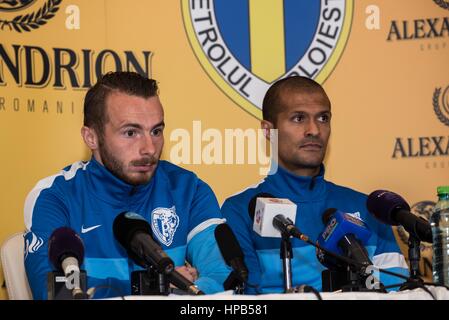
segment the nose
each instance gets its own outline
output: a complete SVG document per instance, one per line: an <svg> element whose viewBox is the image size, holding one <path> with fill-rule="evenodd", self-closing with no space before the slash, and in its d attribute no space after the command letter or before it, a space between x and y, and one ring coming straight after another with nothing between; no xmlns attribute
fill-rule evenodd
<svg viewBox="0 0 449 320"><path fill-rule="evenodd" d="M150 135L146 135L142 137L140 147L140 153L143 157L145 155L152 156L155 154L156 150L156 146L152 136Z"/></svg>
<svg viewBox="0 0 449 320"><path fill-rule="evenodd" d="M320 130L319 125L316 120L310 120L307 124L306 130L305 131L305 135L308 136L318 136L320 132Z"/></svg>

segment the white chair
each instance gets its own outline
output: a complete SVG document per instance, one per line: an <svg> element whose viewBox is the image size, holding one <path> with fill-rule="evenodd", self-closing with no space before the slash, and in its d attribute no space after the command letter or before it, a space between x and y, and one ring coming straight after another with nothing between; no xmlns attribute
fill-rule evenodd
<svg viewBox="0 0 449 320"><path fill-rule="evenodd" d="M24 242L23 233L21 232L12 235L2 243L0 251L1 261L8 295L10 300L32 300L32 294L25 271L23 253L24 255Z"/></svg>

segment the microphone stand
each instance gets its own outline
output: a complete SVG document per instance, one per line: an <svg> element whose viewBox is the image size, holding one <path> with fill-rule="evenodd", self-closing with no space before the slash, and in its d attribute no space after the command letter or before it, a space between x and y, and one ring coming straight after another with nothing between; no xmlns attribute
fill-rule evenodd
<svg viewBox="0 0 449 320"><path fill-rule="evenodd" d="M152 265L148 265L144 270L136 270L131 273L131 295L163 295L167 296L170 292L169 284L167 280L166 275L160 272Z"/></svg>
<svg viewBox="0 0 449 320"><path fill-rule="evenodd" d="M225 281L223 285L224 289L227 290L233 290L235 294L244 294L245 286L245 281L241 279L241 277L233 270Z"/></svg>
<svg viewBox="0 0 449 320"><path fill-rule="evenodd" d="M169 284L167 280L165 275L163 273L157 272L157 282L158 290L160 295L168 295L169 293ZM147 272L149 273L148 270Z"/></svg>
<svg viewBox="0 0 449 320"><path fill-rule="evenodd" d="M290 235L285 232L281 233L282 237L280 255L283 262L284 280L284 287L285 293L291 293L295 291L292 287L292 279L291 264L291 260L293 256L292 248L290 240Z"/></svg>
<svg viewBox="0 0 449 320"><path fill-rule="evenodd" d="M420 243L421 243L420 239L410 233L408 241L408 247L409 267L410 275L406 282L402 284L399 290L401 291L409 289L412 290L416 288L422 288L424 285L424 283L420 276L419 268L420 254Z"/></svg>
<svg viewBox="0 0 449 320"><path fill-rule="evenodd" d="M409 253L409 257L416 257L412 260L417 262L410 265L412 269L411 274L416 275L412 280L411 276L410 279L403 275L380 268L378 270L383 273L391 275L403 279L407 279L406 284L410 282L415 284L414 288L418 287L421 280L417 275L419 274L419 267L418 269L420 257L419 240L415 238L416 239L409 238ZM294 237L299 239L311 245L324 252L330 256L349 265L349 266L357 268L363 268L368 267L352 259L335 253L322 247L317 243L315 243L306 235L302 233L297 230L297 233L293 234ZM423 285L421 288L426 289ZM418 244L415 244L417 240ZM413 247L413 250L410 249Z"/></svg>
<svg viewBox="0 0 449 320"><path fill-rule="evenodd" d="M363 272L359 270L353 270L352 266L347 266L347 275L346 273L347 279L347 283L343 285L342 286L342 291L345 292L352 292L356 291L360 292L364 292L377 291L373 289L368 289L364 283L365 279L366 278L362 276Z"/></svg>

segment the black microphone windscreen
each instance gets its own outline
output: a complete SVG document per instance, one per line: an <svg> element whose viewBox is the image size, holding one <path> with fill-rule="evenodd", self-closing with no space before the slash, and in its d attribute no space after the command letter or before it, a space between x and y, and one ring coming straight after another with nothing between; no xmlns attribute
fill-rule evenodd
<svg viewBox="0 0 449 320"><path fill-rule="evenodd" d="M61 269L61 264L63 259L70 256L76 258L80 266L83 262L84 256L84 246L82 240L76 232L72 229L68 227L60 227L53 231L49 239L48 248L48 253L50 262L54 265L56 269Z"/></svg>
<svg viewBox="0 0 449 320"><path fill-rule="evenodd" d="M242 258L243 260L244 255L238 241L229 225L223 223L218 225L214 231L216 240L221 253L226 263L230 265L232 260L236 258Z"/></svg>
<svg viewBox="0 0 449 320"><path fill-rule="evenodd" d="M142 232L147 234L151 234L150 224L141 216L136 213L130 212L122 212L114 219L113 226L113 232L115 237L118 241L126 250L130 251L130 244L133 237L137 232Z"/></svg>
<svg viewBox="0 0 449 320"><path fill-rule="evenodd" d="M326 226L331 218L337 210L336 208L328 208L323 212L322 219L323 224Z"/></svg>
<svg viewBox="0 0 449 320"><path fill-rule="evenodd" d="M248 205L248 212L251 219L252 220L254 220L255 211L257 198L275 198L272 194L266 193L262 192L264 193L259 193L254 196L250 201Z"/></svg>
<svg viewBox="0 0 449 320"><path fill-rule="evenodd" d="M376 190L369 195L367 199L367 208L370 213L374 215L377 219L386 224L391 225L397 225L399 224L394 218L392 214L396 209L404 209L409 211L410 207L404 199L400 196L392 192L385 190Z"/></svg>

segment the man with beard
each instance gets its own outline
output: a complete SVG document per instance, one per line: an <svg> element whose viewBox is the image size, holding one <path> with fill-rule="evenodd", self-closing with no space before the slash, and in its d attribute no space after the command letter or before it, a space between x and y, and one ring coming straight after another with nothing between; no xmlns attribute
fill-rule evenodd
<svg viewBox="0 0 449 320"><path fill-rule="evenodd" d="M322 221L323 212L327 209L334 208L360 218L368 224L372 234L366 246L367 253L375 266L404 274L408 273L406 262L395 240L391 228L376 221L366 210L366 195L345 187L339 186L324 179L325 170L323 162L331 130L331 103L323 88L313 80L298 75L277 81L268 89L263 101L263 118L261 125L268 140L276 136L271 134L273 129L277 130L278 142L278 160L267 177L257 185L248 188L242 192L227 199L222 205L222 213L238 239L245 256L245 262L249 270L247 293L265 293L280 292L284 291L282 261L280 257L280 238L261 237L253 229L254 206L248 206L259 194L264 193L277 198L287 198L297 204L296 226L313 240L316 240L325 227ZM322 290L321 272L325 269L317 259L314 247L298 239L291 239L293 249L292 268L293 286L307 285ZM381 274L381 281L384 285L401 283L400 279Z"/></svg>
<svg viewBox="0 0 449 320"><path fill-rule="evenodd" d="M25 237L25 265L29 282L35 299L47 299L47 273L53 269L48 258L48 240L54 230L63 226L71 227L83 240L86 255L81 269L86 270L88 287L97 287L95 298L129 295L131 291L130 274L142 269L128 258L126 250L115 240L113 232L113 221L121 212L135 212L150 223L154 238L175 263L176 270L207 294L223 290L223 282L230 272L221 255L214 236L214 228L223 221L213 190L193 173L168 162L159 160L163 148L164 112L158 96L157 82L132 72L116 72L106 74L87 92L84 103L84 125L81 130L84 141L92 153L91 161L74 163L57 174L39 181L26 199L24 212L27 231Z"/></svg>

